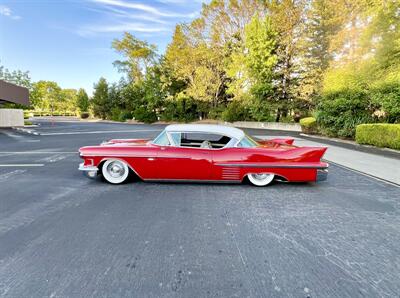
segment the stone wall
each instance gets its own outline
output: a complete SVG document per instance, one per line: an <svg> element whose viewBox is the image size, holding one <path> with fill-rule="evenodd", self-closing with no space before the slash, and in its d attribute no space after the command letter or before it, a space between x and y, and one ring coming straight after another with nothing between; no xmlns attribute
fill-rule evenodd
<svg viewBox="0 0 400 298"><path fill-rule="evenodd" d="M224 124L231 125L241 128L251 128L262 129L279 130L288 131L301 132L301 128L300 124L296 123L292 123L262 122L239 121L238 121L236 122L230 123L226 123Z"/></svg>

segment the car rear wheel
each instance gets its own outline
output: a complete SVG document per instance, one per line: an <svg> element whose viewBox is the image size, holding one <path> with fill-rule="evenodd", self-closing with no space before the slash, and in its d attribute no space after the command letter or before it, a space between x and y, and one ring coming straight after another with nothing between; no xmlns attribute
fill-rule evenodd
<svg viewBox="0 0 400 298"><path fill-rule="evenodd" d="M129 175L129 169L126 163L120 160L112 159L108 159L110 160L105 161L102 167L102 174L106 181L112 184L118 184L122 183L126 181Z"/></svg>
<svg viewBox="0 0 400 298"><path fill-rule="evenodd" d="M259 173L255 174L248 174L248 178L251 183L256 186L265 186L269 184L273 181L275 175L270 173Z"/></svg>

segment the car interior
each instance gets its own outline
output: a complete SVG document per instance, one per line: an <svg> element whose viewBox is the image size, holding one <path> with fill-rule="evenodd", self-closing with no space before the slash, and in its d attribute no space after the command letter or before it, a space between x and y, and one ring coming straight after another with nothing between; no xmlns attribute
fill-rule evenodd
<svg viewBox="0 0 400 298"><path fill-rule="evenodd" d="M205 148L210 149L219 149L225 147L229 143L231 139L230 137L216 134L206 133L188 133L185 132L181 133L171 133L172 136L175 142L176 143L183 147Z"/></svg>

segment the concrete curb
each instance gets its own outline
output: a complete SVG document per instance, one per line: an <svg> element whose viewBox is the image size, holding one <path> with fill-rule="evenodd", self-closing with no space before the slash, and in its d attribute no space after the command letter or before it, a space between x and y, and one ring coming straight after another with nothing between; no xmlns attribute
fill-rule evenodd
<svg viewBox="0 0 400 298"><path fill-rule="evenodd" d="M27 134L39 136L40 134L41 133L32 130L20 127L12 127L12 129L17 130L19 132Z"/></svg>
<svg viewBox="0 0 400 298"><path fill-rule="evenodd" d="M354 141L337 139L338 138L328 138L323 136L319 136L300 133L299 136L305 139L312 141L318 141L318 142L334 146L350 149L367 153L375 154L379 155L393 158L400 159L400 151L388 148L382 148L374 146L369 145L365 145L359 144Z"/></svg>

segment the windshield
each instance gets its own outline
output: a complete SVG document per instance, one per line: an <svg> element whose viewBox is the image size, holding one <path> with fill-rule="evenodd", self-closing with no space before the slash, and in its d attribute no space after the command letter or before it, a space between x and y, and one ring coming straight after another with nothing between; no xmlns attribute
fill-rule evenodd
<svg viewBox="0 0 400 298"><path fill-rule="evenodd" d="M238 143L238 147L245 147L243 148L255 147L259 146L259 144L249 136L247 135L245 135L242 140Z"/></svg>
<svg viewBox="0 0 400 298"><path fill-rule="evenodd" d="M166 146L170 145L170 143L167 135L165 131L163 131L154 139L152 143L158 145L162 146Z"/></svg>

